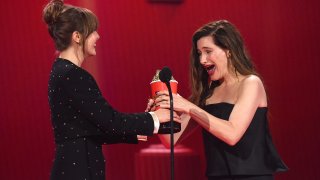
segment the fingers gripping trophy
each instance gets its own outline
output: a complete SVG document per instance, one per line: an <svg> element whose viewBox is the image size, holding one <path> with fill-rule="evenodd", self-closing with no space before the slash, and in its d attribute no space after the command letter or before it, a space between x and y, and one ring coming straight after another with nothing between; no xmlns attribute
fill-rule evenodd
<svg viewBox="0 0 320 180"><path fill-rule="evenodd" d="M159 77L160 71L161 70L157 70L150 84L151 88L151 96L153 99L157 96L156 93L160 91L168 91L168 89L165 83L161 81ZM165 122L167 123L161 123L159 129L158 134L170 134L171 129L170 131L171 126L170 122ZM171 79L169 82L171 87L172 93L177 94L178 83L171 75ZM173 129L174 133L179 132L181 129L181 124L177 122L173 122ZM159 107L156 108L156 109L157 110Z"/></svg>

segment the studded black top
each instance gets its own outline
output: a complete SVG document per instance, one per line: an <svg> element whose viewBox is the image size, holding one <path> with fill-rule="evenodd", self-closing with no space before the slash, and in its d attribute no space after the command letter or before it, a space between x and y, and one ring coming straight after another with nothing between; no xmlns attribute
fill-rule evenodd
<svg viewBox="0 0 320 180"><path fill-rule="evenodd" d="M152 117L149 113L135 113L129 114L119 112L112 108L108 102L103 97L94 79L88 72L65 59L57 58L52 67L48 87L48 96L51 114L52 124L55 138L56 148L56 153L51 175L52 180L80 179L83 180L104 180L105 176L105 161L102 152L102 144L123 143L137 143L137 134L142 135L153 135L154 123Z"/></svg>

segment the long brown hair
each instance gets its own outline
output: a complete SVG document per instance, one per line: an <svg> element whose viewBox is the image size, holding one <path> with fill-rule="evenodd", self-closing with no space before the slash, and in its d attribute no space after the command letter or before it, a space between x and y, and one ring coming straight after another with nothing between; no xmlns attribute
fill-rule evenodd
<svg viewBox="0 0 320 180"><path fill-rule="evenodd" d="M190 57L190 73L191 93L190 100L194 103L201 106L205 105L205 100L212 95L213 91L215 87L219 86L219 81L209 82L209 78L207 73L200 63L198 51L197 46L197 41L201 38L207 36L211 36L215 45L230 53L230 57L228 59L228 68L236 74L247 75L253 74L254 75L258 75L250 58L247 52L242 39L241 35L234 25L229 22L225 20L218 20L220 21L211 22L203 26L197 30L194 34L192 38L192 47Z"/></svg>
<svg viewBox="0 0 320 180"><path fill-rule="evenodd" d="M56 49L60 51L64 50L70 45L71 41L72 33L78 31L82 35L81 44L84 46L86 38L93 32L97 30L98 24L98 20L94 13L87 9L66 4L63 3L63 0L51 0L45 7L43 10L43 18L48 26L48 30L50 35L54 41Z"/></svg>

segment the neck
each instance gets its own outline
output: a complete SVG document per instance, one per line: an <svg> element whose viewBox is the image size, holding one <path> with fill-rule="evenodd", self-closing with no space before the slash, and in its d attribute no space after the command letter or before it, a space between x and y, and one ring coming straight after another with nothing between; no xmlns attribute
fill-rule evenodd
<svg viewBox="0 0 320 180"><path fill-rule="evenodd" d="M84 60L83 51L82 53L82 48L78 47L74 47L72 46L68 48L67 49L60 52L59 58L61 58L66 59L70 61L76 65L80 67L81 67L82 64Z"/></svg>
<svg viewBox="0 0 320 180"><path fill-rule="evenodd" d="M236 73L238 74L232 73L230 73L224 77L222 81L221 79L221 84L222 86L226 86L233 85L233 84L238 82L242 80L243 79L243 75Z"/></svg>

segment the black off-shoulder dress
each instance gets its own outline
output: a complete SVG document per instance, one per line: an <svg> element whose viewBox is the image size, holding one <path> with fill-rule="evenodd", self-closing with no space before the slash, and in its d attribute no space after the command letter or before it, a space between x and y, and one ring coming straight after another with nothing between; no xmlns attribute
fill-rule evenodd
<svg viewBox="0 0 320 180"><path fill-rule="evenodd" d="M204 146L207 164L206 174L209 179L248 179L252 180L259 179L263 180L266 179L273 179L273 173L280 171L285 171L288 169L279 156L273 143L270 133L268 124L267 115L268 107L261 107L257 109L252 121L245 133L238 143L234 146L230 146L214 136L205 130L203 132ZM215 104L210 104L205 106L204 109L209 113L221 119L228 120L234 106L233 104L225 103L219 103Z"/></svg>
<svg viewBox="0 0 320 180"><path fill-rule="evenodd" d="M108 102L103 97L94 79L88 72L65 59L57 58L52 67L48 87L48 96L56 146L56 151L55 158L50 176L51 180L105 180L105 160L103 156L102 149L102 144L125 143L137 143L137 134L142 135L153 135L154 125L152 117L149 113L126 114L118 112L110 106Z"/></svg>

